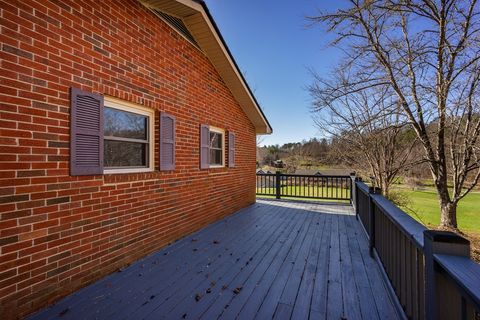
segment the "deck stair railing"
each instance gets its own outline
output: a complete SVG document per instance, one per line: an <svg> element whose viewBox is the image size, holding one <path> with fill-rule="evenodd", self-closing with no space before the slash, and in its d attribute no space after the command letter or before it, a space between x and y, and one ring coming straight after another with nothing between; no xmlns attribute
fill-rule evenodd
<svg viewBox="0 0 480 320"><path fill-rule="evenodd" d="M357 218L363 226L369 240L371 256L378 260L383 268L383 273L397 299L399 309L408 319L465 319L480 320L480 265L470 259L470 246L469 241L452 232L429 230L381 195L379 189L372 188L360 181L356 181L353 188L354 192L353 202Z"/></svg>
<svg viewBox="0 0 480 320"><path fill-rule="evenodd" d="M319 199L352 201L352 195L353 181L351 176L346 176L322 175L320 174L310 175L286 174L279 172L274 173L257 173L256 178L256 194L262 196L273 196L279 200L283 197L292 198Z"/></svg>

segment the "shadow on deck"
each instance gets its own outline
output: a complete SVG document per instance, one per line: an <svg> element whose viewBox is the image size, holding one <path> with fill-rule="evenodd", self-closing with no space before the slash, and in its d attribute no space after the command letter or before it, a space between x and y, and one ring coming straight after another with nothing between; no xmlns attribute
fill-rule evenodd
<svg viewBox="0 0 480 320"><path fill-rule="evenodd" d="M121 272L115 273L65 298L54 305L33 315L29 319L53 319L62 314L62 319L245 319L383 319L398 318L382 278L380 268L368 254L368 243L360 224L356 221L351 205L267 200L258 200L256 204L242 210L183 239L133 264Z"/></svg>

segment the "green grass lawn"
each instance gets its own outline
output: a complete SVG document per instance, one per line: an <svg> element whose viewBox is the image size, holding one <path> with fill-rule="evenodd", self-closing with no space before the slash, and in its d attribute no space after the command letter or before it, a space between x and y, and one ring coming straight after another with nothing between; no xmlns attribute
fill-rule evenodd
<svg viewBox="0 0 480 320"><path fill-rule="evenodd" d="M411 203L408 208L402 208L407 212L411 214L415 219L427 226L435 227L440 224L440 212L438 200L435 190L432 188L427 188L424 190L413 190L399 189L400 191L408 196ZM461 231L473 233L480 235L480 192L472 192L460 201L457 213L457 218L458 226Z"/></svg>

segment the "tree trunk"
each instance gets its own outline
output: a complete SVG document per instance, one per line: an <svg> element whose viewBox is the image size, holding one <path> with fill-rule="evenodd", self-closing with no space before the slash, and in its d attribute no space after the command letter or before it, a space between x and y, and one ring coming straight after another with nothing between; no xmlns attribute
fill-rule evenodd
<svg viewBox="0 0 480 320"><path fill-rule="evenodd" d="M381 184L380 186L382 191L382 195L386 198L388 199L389 197L390 191L390 187L389 183L387 183L386 179L383 179Z"/></svg>
<svg viewBox="0 0 480 320"><path fill-rule="evenodd" d="M446 174L447 171L445 158L441 159L439 167L435 168L431 168L435 183L439 200L441 215L440 227L442 228L456 230L457 228L457 219L456 215L457 207L457 201L452 201L449 193L448 186L448 180Z"/></svg>
<svg viewBox="0 0 480 320"><path fill-rule="evenodd" d="M457 204L450 201L446 201L443 199L440 200L441 216L441 222L440 226L443 228L450 229L457 229L457 220L456 216Z"/></svg>

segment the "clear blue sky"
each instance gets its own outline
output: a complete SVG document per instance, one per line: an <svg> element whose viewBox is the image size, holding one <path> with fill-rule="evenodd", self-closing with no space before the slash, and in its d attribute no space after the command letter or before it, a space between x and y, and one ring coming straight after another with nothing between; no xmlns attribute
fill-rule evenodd
<svg viewBox="0 0 480 320"><path fill-rule="evenodd" d="M305 17L318 14L319 10L332 10L338 5L338 1L290 0L206 0L207 5L236 61L275 131L272 135L266 137L261 144L281 144L289 142L296 142L315 137L322 137L322 133L315 128L310 113L311 99L306 88L312 81L312 77L308 69L311 68L320 73L328 73L339 52L327 46L332 36L326 34L321 26L308 27L310 22Z"/></svg>

